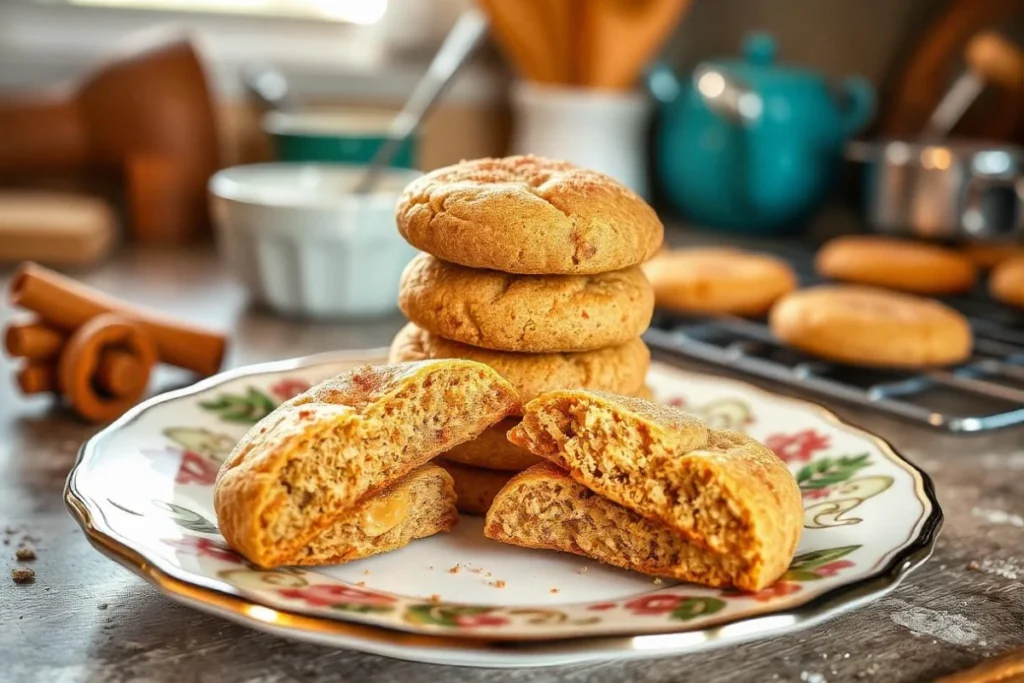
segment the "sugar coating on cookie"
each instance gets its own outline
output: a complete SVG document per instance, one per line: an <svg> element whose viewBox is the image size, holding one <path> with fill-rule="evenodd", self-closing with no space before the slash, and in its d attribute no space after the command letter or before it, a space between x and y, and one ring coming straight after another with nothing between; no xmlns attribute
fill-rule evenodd
<svg viewBox="0 0 1024 683"><path fill-rule="evenodd" d="M1024 257L1018 257L999 264L991 273L989 283L989 289L992 296L998 300L1011 305L1024 308Z"/></svg>
<svg viewBox="0 0 1024 683"><path fill-rule="evenodd" d="M306 545L341 519L367 494L382 489L456 444L476 437L480 432L521 408L515 389L487 365L461 359L360 367L323 382L278 407L249 430L223 464L214 486L214 503L220 531L231 546L259 567L270 567L294 563Z"/></svg>
<svg viewBox="0 0 1024 683"><path fill-rule="evenodd" d="M516 473L486 469L447 461L438 461L438 465L446 471L454 482L455 504L459 512L480 516L486 515L492 504L494 498Z"/></svg>
<svg viewBox="0 0 1024 683"><path fill-rule="evenodd" d="M664 251L642 266L654 290L658 307L674 311L711 314L756 315L764 314L778 298L796 288L797 278L787 263L773 256L728 248L690 248Z"/></svg>
<svg viewBox="0 0 1024 683"><path fill-rule="evenodd" d="M796 291L782 298L773 308L769 317L770 326L776 337L786 344L816 356L854 365L913 368L954 364L970 357L973 341L972 330L963 315L940 302L912 295L859 285L823 285Z"/></svg>
<svg viewBox="0 0 1024 683"><path fill-rule="evenodd" d="M649 324L654 308L654 294L641 269L637 266L601 274L531 276L468 268L446 262L422 253L408 265L400 281L399 306L408 318L422 328L446 338L483 348L531 353L585 351L621 344L642 334Z"/></svg>
<svg viewBox="0 0 1024 683"><path fill-rule="evenodd" d="M564 162L529 156L466 161L425 174L408 185L395 207L398 230L414 246L441 259L470 267L524 274L591 274L617 270L639 264L654 255L662 244L664 228L655 211L639 196L609 176Z"/></svg>
<svg viewBox="0 0 1024 683"><path fill-rule="evenodd" d="M976 278L976 267L966 256L953 250L926 243L875 236L850 235L833 239L817 252L815 264L818 273L828 278L922 294L938 295L960 293L971 290Z"/></svg>
<svg viewBox="0 0 1024 683"><path fill-rule="evenodd" d="M495 370L515 387L524 403L546 391L568 388L588 388L631 395L642 391L650 365L650 350L640 338L635 338L623 344L586 352L531 354L488 350L456 342L430 333L410 323L397 334L390 349L390 362L396 362L443 358L464 358L484 363Z"/></svg>

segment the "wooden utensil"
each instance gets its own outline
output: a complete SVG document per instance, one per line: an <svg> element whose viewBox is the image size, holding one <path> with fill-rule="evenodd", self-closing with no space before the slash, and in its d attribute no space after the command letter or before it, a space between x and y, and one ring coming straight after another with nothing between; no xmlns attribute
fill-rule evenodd
<svg viewBox="0 0 1024 683"><path fill-rule="evenodd" d="M479 0L480 5L489 17L492 33L506 57L520 77L542 83L567 83L565 70L559 66L556 54L552 49L552 34L543 28L550 15L546 6L549 0ZM555 0L555 4L563 4L562 0Z"/></svg>
<svg viewBox="0 0 1024 683"><path fill-rule="evenodd" d="M1003 26L1019 26L1024 19L1024 4L1018 0L951 0L908 52L906 62L893 70L895 76L887 82L881 115L881 133L887 137L904 138L918 136L952 81L962 68L963 57L967 43L980 32ZM1024 87L1012 88L998 87L987 89L964 115L954 130L958 136L983 138L988 140L1024 142Z"/></svg>
<svg viewBox="0 0 1024 683"><path fill-rule="evenodd" d="M922 135L925 140L936 140L946 137L988 83L1007 89L1024 88L1024 53L1015 45L996 33L986 32L973 37L965 49L964 58L967 68L955 81L934 111Z"/></svg>
<svg viewBox="0 0 1024 683"><path fill-rule="evenodd" d="M613 89L628 89L635 85L645 65L649 63L668 37L689 5L691 0L581 0L579 7L581 84L589 87Z"/></svg>
<svg viewBox="0 0 1024 683"><path fill-rule="evenodd" d="M30 260L56 265L89 265L101 259L113 245L116 233L116 220L113 211L106 202L98 198L68 193L33 191L0 191L0 261L9 263Z"/></svg>

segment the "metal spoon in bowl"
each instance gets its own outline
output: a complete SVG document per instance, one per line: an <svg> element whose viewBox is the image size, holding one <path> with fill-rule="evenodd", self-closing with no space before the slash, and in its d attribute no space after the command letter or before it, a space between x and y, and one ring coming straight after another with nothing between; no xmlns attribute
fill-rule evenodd
<svg viewBox="0 0 1024 683"><path fill-rule="evenodd" d="M423 120L446 90L457 73L480 44L487 32L488 22L484 14L476 8L465 10L450 31L431 63L425 75L419 82L402 110L392 122L386 140L376 152L368 168L352 191L357 194L368 193L373 189L381 173L387 166L402 143L419 128Z"/></svg>

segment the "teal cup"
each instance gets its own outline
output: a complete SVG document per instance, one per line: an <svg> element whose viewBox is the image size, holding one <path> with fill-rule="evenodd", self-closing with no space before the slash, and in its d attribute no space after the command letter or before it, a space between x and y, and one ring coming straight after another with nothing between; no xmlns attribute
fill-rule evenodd
<svg viewBox="0 0 1024 683"><path fill-rule="evenodd" d="M366 110L351 110L339 112L300 111L292 112L271 112L264 117L263 127L272 140L276 160L291 162L318 162L363 165L368 164L387 137L387 130L395 114L388 111ZM415 169L418 140L414 134L398 148L389 165L394 168Z"/></svg>

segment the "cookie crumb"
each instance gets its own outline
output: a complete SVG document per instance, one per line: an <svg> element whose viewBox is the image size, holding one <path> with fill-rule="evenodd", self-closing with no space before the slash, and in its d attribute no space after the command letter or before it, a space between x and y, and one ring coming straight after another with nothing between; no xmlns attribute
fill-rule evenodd
<svg viewBox="0 0 1024 683"><path fill-rule="evenodd" d="M360 581L356 583L357 586L362 587L366 585L365 581Z"/></svg>
<svg viewBox="0 0 1024 683"><path fill-rule="evenodd" d="M18 584L22 584L33 583L35 579L35 571L29 568L16 568L11 570L11 576L13 581Z"/></svg>
<svg viewBox="0 0 1024 683"><path fill-rule="evenodd" d="M17 533L17 529L14 527L9 525L5 527L5 533L8 535L12 535L16 533Z"/></svg>
<svg viewBox="0 0 1024 683"><path fill-rule="evenodd" d="M968 564L967 569L973 571L980 571L980 564L976 561L973 560Z"/></svg>
<svg viewBox="0 0 1024 683"><path fill-rule="evenodd" d="M559 593L559 589L557 588L551 588L550 591L551 594L555 594Z"/></svg>
<svg viewBox="0 0 1024 683"><path fill-rule="evenodd" d="M434 565L429 565L428 568L429 570L433 570L434 569Z"/></svg>
<svg viewBox="0 0 1024 683"><path fill-rule="evenodd" d="M483 568L475 568L468 570L472 573L475 574L479 574L483 572Z"/></svg>
<svg viewBox="0 0 1024 683"><path fill-rule="evenodd" d="M101 610L105 610L108 609L108 604L106 603L101 603L97 605L97 609Z"/></svg>
<svg viewBox="0 0 1024 683"><path fill-rule="evenodd" d="M368 570L364 570L363 574L365 575L369 575L371 574L370 570L366 569Z"/></svg>
<svg viewBox="0 0 1024 683"><path fill-rule="evenodd" d="M586 574L588 570L588 566L582 566L578 571L579 574Z"/></svg>
<svg viewBox="0 0 1024 683"><path fill-rule="evenodd" d="M433 594L429 597L429 601L434 604L437 604L441 602L441 596L438 594Z"/></svg>
<svg viewBox="0 0 1024 683"><path fill-rule="evenodd" d="M17 560L22 561L28 561L35 560L37 556L33 547L29 545L21 545L16 550L15 555Z"/></svg>
<svg viewBox="0 0 1024 683"><path fill-rule="evenodd" d="M490 585L500 589L505 587L506 583L505 581L501 580L496 580L498 581L490 582Z"/></svg>
<svg viewBox="0 0 1024 683"><path fill-rule="evenodd" d="M460 564L456 563L453 567L449 568L448 572L452 574L458 574L460 570Z"/></svg>
<svg viewBox="0 0 1024 683"><path fill-rule="evenodd" d="M656 577L653 581L654 585L661 585L665 582L659 577Z"/></svg>

